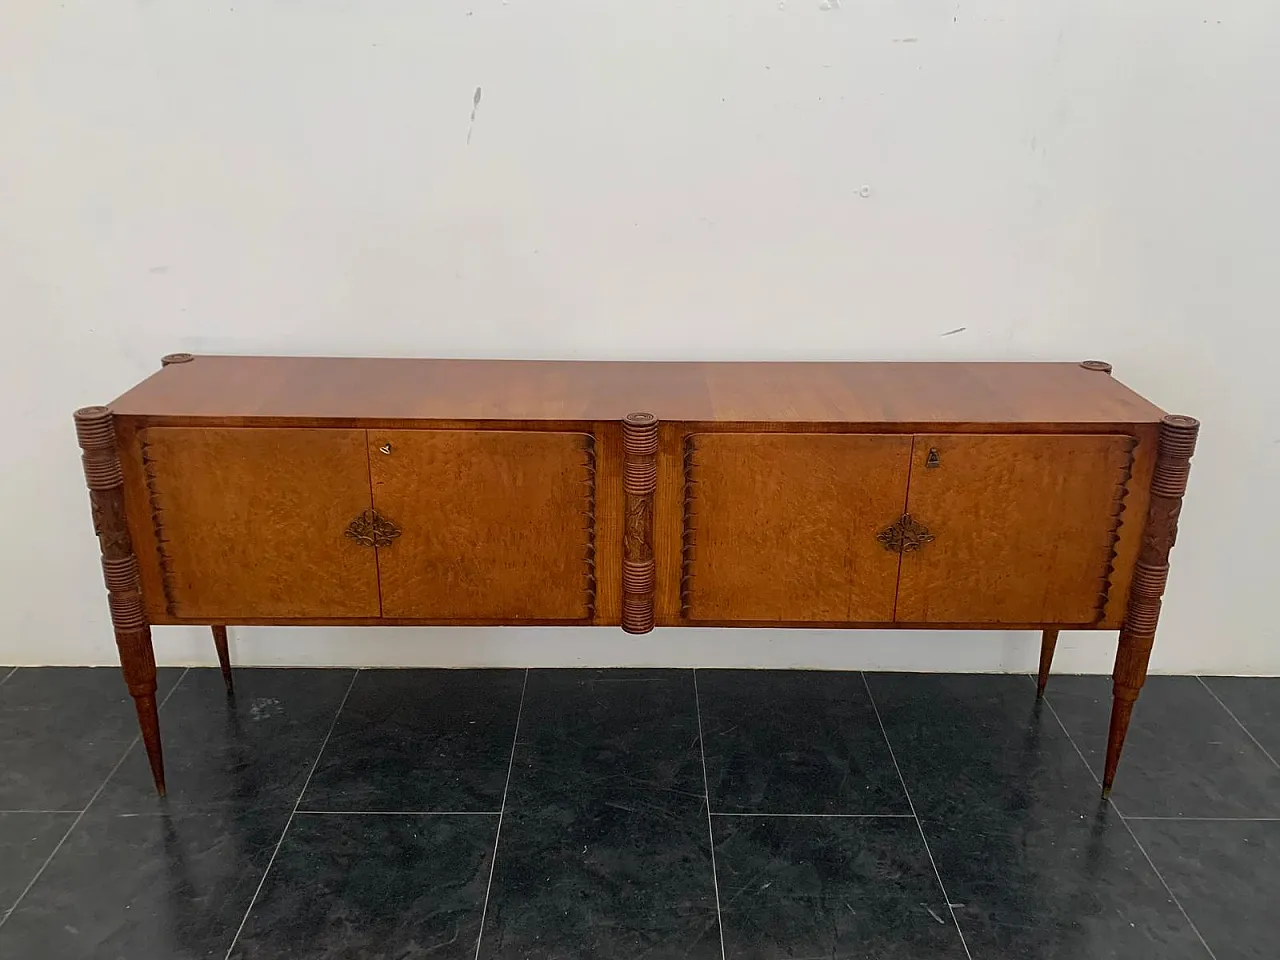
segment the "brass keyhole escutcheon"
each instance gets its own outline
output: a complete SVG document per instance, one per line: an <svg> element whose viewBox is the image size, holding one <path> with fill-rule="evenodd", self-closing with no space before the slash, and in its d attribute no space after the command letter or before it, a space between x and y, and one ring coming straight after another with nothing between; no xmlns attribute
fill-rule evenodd
<svg viewBox="0 0 1280 960"><path fill-rule="evenodd" d="M930 448L926 461L925 467L931 469L941 467L941 462L937 448Z"/></svg>
<svg viewBox="0 0 1280 960"><path fill-rule="evenodd" d="M380 452L385 455L391 455L392 451L392 445L388 442L380 446L379 449Z"/></svg>

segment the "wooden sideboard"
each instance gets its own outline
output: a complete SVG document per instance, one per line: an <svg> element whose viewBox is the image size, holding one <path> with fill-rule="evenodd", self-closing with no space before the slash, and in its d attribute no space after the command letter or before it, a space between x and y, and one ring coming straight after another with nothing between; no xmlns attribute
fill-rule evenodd
<svg viewBox="0 0 1280 960"><path fill-rule="evenodd" d="M509 624L608 625L641 635L657 625L1043 630L1039 687L1043 693L1059 629L1120 631L1104 792L1111 788L1133 706L1146 675L1198 422L1168 415L1113 379L1106 363L667 363L174 356L112 405L80 409L75 417L121 662L160 794L164 788L151 625L210 624L230 690L227 624L358 625Z"/></svg>

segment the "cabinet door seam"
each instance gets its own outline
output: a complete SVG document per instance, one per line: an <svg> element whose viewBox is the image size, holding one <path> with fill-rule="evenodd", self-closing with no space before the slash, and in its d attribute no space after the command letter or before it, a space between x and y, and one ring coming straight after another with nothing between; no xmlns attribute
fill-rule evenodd
<svg viewBox="0 0 1280 960"><path fill-rule="evenodd" d="M911 444L908 457L908 468L904 490L902 516L910 514L910 503L911 481L914 465L914 454L915 446L918 436L913 434L911 440ZM898 604L901 590L902 570L904 551L899 551L897 576L895 582L895 590L893 616L893 621L897 623L898 615Z"/></svg>
<svg viewBox="0 0 1280 960"><path fill-rule="evenodd" d="M369 500L371 509L376 510L377 506L372 477L372 460L369 451L371 441L369 429L364 429L365 438L364 449L366 460L366 468L369 484ZM380 556L381 548L375 545L374 549L375 567L375 574L378 592L379 612L379 617L384 616L382 592L382 581L380 565Z"/></svg>

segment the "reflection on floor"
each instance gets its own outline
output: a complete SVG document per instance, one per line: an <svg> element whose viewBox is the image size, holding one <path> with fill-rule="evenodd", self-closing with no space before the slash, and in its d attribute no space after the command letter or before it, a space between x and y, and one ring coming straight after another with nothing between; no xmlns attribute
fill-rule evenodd
<svg viewBox="0 0 1280 960"><path fill-rule="evenodd" d="M1275 958L1280 940L1280 679L1153 677L1139 705L1111 804L1100 804L1098 784L1109 706L1107 678L1055 677L1040 705L1029 677L696 670L239 670L233 699L227 699L217 670L160 670L169 799L156 799L118 670L0 667L0 957L11 958L579 958L990 958L996 960L1139 958Z"/></svg>

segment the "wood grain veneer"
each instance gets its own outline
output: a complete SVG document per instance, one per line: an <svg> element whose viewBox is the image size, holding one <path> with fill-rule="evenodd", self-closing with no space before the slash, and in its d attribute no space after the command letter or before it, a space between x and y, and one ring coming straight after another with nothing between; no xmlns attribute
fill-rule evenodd
<svg viewBox="0 0 1280 960"><path fill-rule="evenodd" d="M724 423L929 424L1021 425L1056 430L1076 424L1157 423L1163 412L1116 380L1072 363L919 363L863 362L756 363L529 361L201 356L193 363L169 364L109 405L116 416L233 422L249 419L313 421L534 421L550 423L617 420L634 411L646 411L661 421Z"/></svg>
<svg viewBox="0 0 1280 960"><path fill-rule="evenodd" d="M701 433L687 436L681 607L685 621L892 622L901 555L887 551L875 536L903 513L912 441L907 435Z"/></svg>
<svg viewBox="0 0 1280 960"><path fill-rule="evenodd" d="M394 520L401 532L394 542L376 549L383 616L397 618L493 619L503 621L590 622L595 608L595 441L591 434L528 431L370 430L367 457L375 510Z"/></svg>

